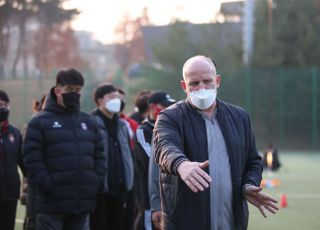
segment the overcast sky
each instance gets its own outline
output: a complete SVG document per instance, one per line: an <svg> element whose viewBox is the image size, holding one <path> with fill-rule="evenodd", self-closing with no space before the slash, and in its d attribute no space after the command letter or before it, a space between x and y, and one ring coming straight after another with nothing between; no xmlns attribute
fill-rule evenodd
<svg viewBox="0 0 320 230"><path fill-rule="evenodd" d="M219 9L221 0L165 0L161 1L157 0L92 0L71 0L65 4L65 8L77 8L81 11L80 15L76 17L72 24L73 28L77 30L85 30L91 32L95 38L105 43L111 43L113 40L113 30L124 14L127 10L132 18L139 16L141 14L143 7L148 6L148 12L151 23L157 25L164 25L169 23L173 18L177 18L195 23L204 23L213 21L216 13Z"/></svg>

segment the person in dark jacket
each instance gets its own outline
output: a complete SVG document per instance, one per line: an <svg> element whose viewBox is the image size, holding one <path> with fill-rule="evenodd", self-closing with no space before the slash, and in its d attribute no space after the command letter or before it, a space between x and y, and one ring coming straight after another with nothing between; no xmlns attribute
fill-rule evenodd
<svg viewBox="0 0 320 230"><path fill-rule="evenodd" d="M64 229L77 230L83 228L90 212L95 209L95 202L97 191L102 188L105 171L105 159L103 153L103 147L102 138L97 124L93 117L80 111L80 93L84 83L84 79L81 73L74 69L68 69L59 71L56 80L56 86L52 88L48 94L44 110L39 112L34 115L28 125L25 137L23 150L24 154L24 161L28 176L29 183L36 188L36 229Z"/></svg>
<svg viewBox="0 0 320 230"><path fill-rule="evenodd" d="M143 90L138 93L135 99L135 103L134 101L135 107L135 112L129 116L139 124L141 124L144 119L148 116L148 110L149 106L148 104L148 100L151 94L151 91L147 90Z"/></svg>
<svg viewBox="0 0 320 230"><path fill-rule="evenodd" d="M28 179L29 178L25 177L23 179L22 192L20 200L21 200L21 204L27 205L26 206L26 214L24 220L23 226L23 230L35 230L36 228L36 214L35 210L36 200L36 193L35 195L36 189L32 185L28 183ZM45 103L46 95L43 95L40 101L36 100L33 101L32 108L34 114L38 112L44 108ZM24 132L22 132L23 136L25 135L26 128L25 126Z"/></svg>
<svg viewBox="0 0 320 230"><path fill-rule="evenodd" d="M20 180L18 170L18 165L22 170L24 172L21 155L21 147L22 139L20 131L16 128L9 124L8 120L10 108L9 105L9 98L6 92L0 90L0 223L1 229L6 230L14 230L16 213L17 201L19 199L20 187Z"/></svg>
<svg viewBox="0 0 320 230"><path fill-rule="evenodd" d="M281 164L279 160L279 154L277 148L275 147L271 144L269 144L267 148L265 150L263 154L263 167L267 169L272 171L276 171L280 168Z"/></svg>
<svg viewBox="0 0 320 230"><path fill-rule="evenodd" d="M149 114L148 116L137 129L135 144L135 149L134 153L135 159L135 191L137 203L138 213L135 220L134 229L137 230L146 230L151 229L152 225L152 214L150 209L148 187L148 181L149 161L151 154L151 148L152 134L155 122L159 112L175 102L175 100L171 98L171 96L165 92L161 91L157 91L152 93L148 101L149 105ZM153 227L159 228L159 226L155 226ZM161 211L159 210L153 210L156 211Z"/></svg>
<svg viewBox="0 0 320 230"><path fill-rule="evenodd" d="M97 105L97 109L93 113L98 125L103 138L104 150L104 155L106 159L105 167L107 170L104 180L104 187L102 192L98 193L96 203L96 210L91 214L90 223L92 230L98 230L115 229L120 230L125 229L126 207L127 197L133 187L134 174L133 171L133 161L130 146L130 140L127 125L119 117L118 113L120 112L121 102L119 94L116 88L110 84L104 83L97 87L94 93L94 99Z"/></svg>
<svg viewBox="0 0 320 230"><path fill-rule="evenodd" d="M130 139L130 142L131 150L134 151L134 144L136 132L138 125L137 121L126 115L124 111L125 110L126 102L126 94L122 89L118 88L117 88L121 102L119 117L127 126ZM127 195L126 205L125 216L125 224L124 229L128 229L128 230L132 229L132 228L134 224L134 220L136 213L136 209L134 199L133 188Z"/></svg>
<svg viewBox="0 0 320 230"><path fill-rule="evenodd" d="M139 125L139 123L135 120L125 114L124 109L125 111L126 101L126 94L122 89L118 88L117 88L121 102L121 105L119 114L118 114L121 120L125 122L128 128L129 135L130 139L130 143L132 151L134 150L134 142L136 131Z"/></svg>
<svg viewBox="0 0 320 230"><path fill-rule="evenodd" d="M161 187L161 203L163 211L162 221L163 229L209 229L213 230L220 229L247 229L248 221L248 201L259 209L263 216L265 216L265 209L273 213L277 211L276 200L261 191L260 183L262 176L262 165L261 158L257 152L248 114L241 108L216 99L217 91L220 85L221 78L216 72L215 63L205 56L194 56L186 61L183 67L183 78L181 85L187 95L187 99L171 106L159 114L154 130L154 144L155 158L161 169L160 179Z"/></svg>

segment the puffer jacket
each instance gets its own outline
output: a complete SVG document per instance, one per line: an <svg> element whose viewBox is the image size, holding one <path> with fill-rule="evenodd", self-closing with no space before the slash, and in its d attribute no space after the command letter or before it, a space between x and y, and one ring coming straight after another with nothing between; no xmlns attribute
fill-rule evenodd
<svg viewBox="0 0 320 230"><path fill-rule="evenodd" d="M52 89L48 97L44 111L39 112L33 117L28 125L25 137L23 150L25 165L31 184L36 187L36 211L43 213L80 213L93 211L95 207L95 201L97 190L102 188L105 171L105 159L103 153L103 148L102 139L97 124L92 116L79 111L70 112L57 104L57 100Z"/></svg>
<svg viewBox="0 0 320 230"><path fill-rule="evenodd" d="M161 203L163 210L163 219L164 229L195 229L210 230L210 188L198 193L193 193L180 178L177 172L177 168L182 161L187 160L201 162L208 160L208 146L205 121L200 113L186 100L175 104L160 113L157 120L154 131L154 144L155 160L160 166L161 170L160 181ZM245 184L250 184L259 187L262 176L262 169L261 158L256 150L255 139L252 132L248 114L241 108L218 100L217 105L216 117L219 123L226 145L229 157L232 181L234 220L236 229L247 229L248 221L248 209L247 202L243 196L242 189ZM204 170L208 173L208 168Z"/></svg>

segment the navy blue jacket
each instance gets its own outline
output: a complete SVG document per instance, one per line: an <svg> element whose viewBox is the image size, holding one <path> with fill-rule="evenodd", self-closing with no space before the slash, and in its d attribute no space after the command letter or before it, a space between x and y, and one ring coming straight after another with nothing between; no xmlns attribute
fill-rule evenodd
<svg viewBox="0 0 320 230"><path fill-rule="evenodd" d="M20 131L16 128L10 125L9 124L7 131L2 134L2 138L0 138L0 147L3 148L4 154L4 159L2 159L1 167L0 171L3 172L0 179L3 180L4 184L3 188L0 189L0 201L7 200L15 200L19 199L20 187L20 179L18 169L18 164L23 171L23 167L21 153L21 149L22 139Z"/></svg>
<svg viewBox="0 0 320 230"><path fill-rule="evenodd" d="M200 113L190 105L188 101L182 101L161 112L157 120L154 131L154 147L156 162L160 165L161 169L160 181L161 185L161 201L163 212L164 229L210 229L210 189L194 194L180 178L177 173L177 167L182 161L187 159L191 161L202 162L208 160L208 146L205 122ZM232 180L233 194L233 206L236 229L246 229L248 222L248 206L242 192L242 188L244 184L250 184L256 186L260 185L262 174L262 169L261 158L257 152L248 114L243 109L218 100L217 106L216 117L219 123L226 145L229 157Z"/></svg>
<svg viewBox="0 0 320 230"><path fill-rule="evenodd" d="M98 126L93 117L85 113L79 111L71 112L58 105L52 89L46 102L45 109L34 116L28 125L23 149L25 166L31 183L37 188L36 194L37 196L36 211L44 213L79 213L93 211L95 207L95 200L98 189L102 189L105 172L105 159L103 155L103 145L101 136L99 132Z"/></svg>

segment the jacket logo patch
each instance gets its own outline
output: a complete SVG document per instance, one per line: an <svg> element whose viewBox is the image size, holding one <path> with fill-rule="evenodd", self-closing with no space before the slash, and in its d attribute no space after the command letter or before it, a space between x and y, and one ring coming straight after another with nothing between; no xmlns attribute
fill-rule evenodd
<svg viewBox="0 0 320 230"><path fill-rule="evenodd" d="M13 134L9 134L8 139L9 137L9 140L13 143L15 140L15 138Z"/></svg>
<svg viewBox="0 0 320 230"><path fill-rule="evenodd" d="M81 126L83 130L87 130L88 129L86 123L82 122L81 125Z"/></svg>
<svg viewBox="0 0 320 230"><path fill-rule="evenodd" d="M52 126L54 128L61 128L62 127L61 123L60 125L58 121L55 121Z"/></svg>

